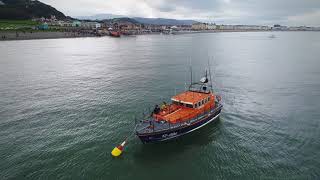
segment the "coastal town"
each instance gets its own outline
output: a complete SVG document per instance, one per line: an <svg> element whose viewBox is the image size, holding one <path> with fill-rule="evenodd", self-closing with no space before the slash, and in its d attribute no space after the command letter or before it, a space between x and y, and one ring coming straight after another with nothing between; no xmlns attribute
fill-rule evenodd
<svg viewBox="0 0 320 180"><path fill-rule="evenodd" d="M49 18L43 18L45 17L31 19L31 20L40 24L31 29L46 30L52 29L59 30L97 30L94 32L104 33L111 29L119 31L124 34L136 34L158 32L166 33L178 31L204 31L208 30L225 31L320 31L320 27L296 26L291 27L289 26L284 26L277 24L273 26L255 25L230 25L210 23L199 22L189 25L179 25L157 24L143 24L135 21L130 18L117 18L104 20L100 21L80 20L59 20L53 15ZM8 30L11 28L3 28L0 30Z"/></svg>
<svg viewBox="0 0 320 180"><path fill-rule="evenodd" d="M320 27L310 27L304 26L292 27L284 26L276 24L272 26L250 25L230 25L210 23L196 22L192 24L179 25L165 24L144 24L136 21L130 18L120 18L108 19L100 21L82 20L75 19L65 20L59 20L53 15L49 18L34 18L31 20L35 25L23 25L25 24L14 26L0 26L0 40L13 39L33 39L33 36L41 38L77 37L106 36L112 36L119 37L123 35L156 34L177 34L194 33L217 32L231 32L264 31L320 31Z"/></svg>
<svg viewBox="0 0 320 180"><path fill-rule="evenodd" d="M131 17L119 16L121 17L107 17L94 19L73 17L67 16L53 7L37 0L19 0L15 1L5 0L0 0L0 40L13 40L36 39L61 38L86 37L92 37L109 36L118 37L130 35L153 34L176 34L199 33L232 32L268 31L320 31L320 27L300 26L287 26L278 24L270 25L255 25L239 24L217 23L212 19L205 22L205 20L186 20L155 18Z"/></svg>
<svg viewBox="0 0 320 180"><path fill-rule="evenodd" d="M185 31L204 31L208 30L225 31L289 31L320 31L320 27L316 27L298 26L293 27L283 26L276 24L274 26L248 25L229 25L210 23L197 22L191 25L185 25L151 24L144 24L136 22L129 18L118 18L107 20L99 21L77 20L71 20L67 21L59 20L54 16L50 16L52 17L47 19L43 17L41 18L31 19L42 24L36 28L44 30L53 29L71 29L94 30L98 30L98 32L103 33L111 28L111 29L119 31L125 34L129 33L132 34L136 34L152 32L159 32L166 33L164 32Z"/></svg>

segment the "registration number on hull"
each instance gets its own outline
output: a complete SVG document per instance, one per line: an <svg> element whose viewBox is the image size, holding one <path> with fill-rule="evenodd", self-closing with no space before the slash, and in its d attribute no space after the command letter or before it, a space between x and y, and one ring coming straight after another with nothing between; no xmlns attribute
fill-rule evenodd
<svg viewBox="0 0 320 180"><path fill-rule="evenodd" d="M173 132L168 134L164 134L163 133L162 138L166 138L175 136L179 133L175 132Z"/></svg>

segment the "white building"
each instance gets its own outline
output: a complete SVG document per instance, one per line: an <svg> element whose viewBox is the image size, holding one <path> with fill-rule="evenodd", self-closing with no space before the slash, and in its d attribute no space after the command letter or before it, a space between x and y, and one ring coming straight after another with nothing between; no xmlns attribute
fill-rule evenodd
<svg viewBox="0 0 320 180"><path fill-rule="evenodd" d="M96 30L97 29L101 28L101 24L100 23L96 23L95 26Z"/></svg>
<svg viewBox="0 0 320 180"><path fill-rule="evenodd" d="M178 27L176 26L171 26L170 29L174 30L178 30Z"/></svg>
<svg viewBox="0 0 320 180"><path fill-rule="evenodd" d="M97 22L82 22L80 26L81 28L88 29L96 29L101 28L101 24Z"/></svg>
<svg viewBox="0 0 320 180"><path fill-rule="evenodd" d="M212 23L208 24L207 25L207 29L209 30L213 30L217 29L217 28L216 24L210 24Z"/></svg>
<svg viewBox="0 0 320 180"><path fill-rule="evenodd" d="M207 28L207 24L205 23L199 23L201 22L192 24L192 30L206 30Z"/></svg>
<svg viewBox="0 0 320 180"><path fill-rule="evenodd" d="M236 30L251 31L259 30L260 32L260 30L263 31L270 30L271 28L267 26L251 25L237 25L233 28Z"/></svg>
<svg viewBox="0 0 320 180"><path fill-rule="evenodd" d="M220 25L219 29L222 30L234 30L235 28L235 26L233 25Z"/></svg>

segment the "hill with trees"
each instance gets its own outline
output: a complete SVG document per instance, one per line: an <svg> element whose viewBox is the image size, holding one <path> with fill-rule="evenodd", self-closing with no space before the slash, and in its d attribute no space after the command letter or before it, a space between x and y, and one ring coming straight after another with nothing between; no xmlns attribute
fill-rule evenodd
<svg viewBox="0 0 320 180"><path fill-rule="evenodd" d="M52 14L53 15L58 19L62 19L62 20L67 18L63 13L57 10L53 7L49 5L43 3L37 0L0 0L0 19L20 20L24 20L28 19L45 17L46 18L50 18Z"/></svg>

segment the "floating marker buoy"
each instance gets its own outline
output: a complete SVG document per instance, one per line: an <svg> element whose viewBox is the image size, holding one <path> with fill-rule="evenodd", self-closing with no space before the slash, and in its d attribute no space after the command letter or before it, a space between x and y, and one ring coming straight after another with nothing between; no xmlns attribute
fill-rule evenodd
<svg viewBox="0 0 320 180"><path fill-rule="evenodd" d="M116 157L120 156L124 148L125 143L127 142L125 140L123 143L113 149L111 153L112 155L112 156Z"/></svg>
<svg viewBox="0 0 320 180"><path fill-rule="evenodd" d="M111 153L112 156L117 157L121 155L124 149L124 147L127 141L129 141L130 137L132 137L134 134L137 127L137 124L134 129L130 135L126 138L124 142L123 142L118 146L113 149Z"/></svg>

